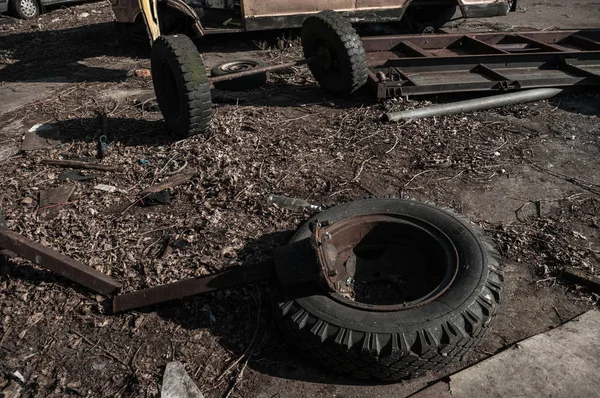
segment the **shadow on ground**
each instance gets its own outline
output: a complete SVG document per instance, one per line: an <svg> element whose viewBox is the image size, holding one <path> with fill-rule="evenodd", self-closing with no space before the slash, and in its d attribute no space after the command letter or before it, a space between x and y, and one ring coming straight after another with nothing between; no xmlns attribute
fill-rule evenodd
<svg viewBox="0 0 600 398"><path fill-rule="evenodd" d="M40 81L55 76L67 76L69 80L91 82L119 82L125 80L128 72L136 60L117 60L105 59L100 66L86 60L91 58L107 56L112 57L147 57L149 53L148 48L135 43L119 40L113 21L65 29L49 31L35 31L10 34L2 37L0 41L0 50L8 54L16 62L6 65L0 72L0 81L9 82L18 82L36 80Z"/></svg>

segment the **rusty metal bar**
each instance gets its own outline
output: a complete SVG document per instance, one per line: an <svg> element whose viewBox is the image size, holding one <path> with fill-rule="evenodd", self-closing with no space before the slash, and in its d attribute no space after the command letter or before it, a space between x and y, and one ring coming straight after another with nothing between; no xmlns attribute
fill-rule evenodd
<svg viewBox="0 0 600 398"><path fill-rule="evenodd" d="M483 64L479 64L472 70L474 73L478 73L484 75L485 75L495 80L503 81L507 81L510 80L508 77L489 67Z"/></svg>
<svg viewBox="0 0 600 398"><path fill-rule="evenodd" d="M545 31L521 32L503 32L481 33L469 33L468 37L473 38L488 45L501 50L500 46L507 40L513 39L524 41L516 36L521 36L539 43L545 44L547 49L553 52L564 52L566 48L560 47L560 43L567 43L577 40L588 44L587 49L597 49L596 44L600 44L594 39L589 38L590 35L597 34L598 30L562 30L550 32ZM433 34L429 35L418 34L398 35L367 37L361 37L366 52L395 51L400 50L396 47L402 42L409 42L427 51L444 49L453 47L461 40L466 37L464 34ZM533 44L530 40L528 43ZM556 43L556 47L552 47Z"/></svg>
<svg viewBox="0 0 600 398"><path fill-rule="evenodd" d="M267 260L258 264L247 266L239 266L227 269L218 273L206 275L158 286L119 295L113 297L113 311L115 313L157 304L192 296L237 287L252 283L271 279L275 277L275 270L272 260Z"/></svg>
<svg viewBox="0 0 600 398"><path fill-rule="evenodd" d="M537 46L546 52L564 52L569 50L562 47L556 45L543 42L535 39L531 37L520 34L515 34L514 37L526 42Z"/></svg>
<svg viewBox="0 0 600 398"><path fill-rule="evenodd" d="M33 241L6 228L0 228L0 248L9 250L19 256L31 261L40 266L48 269L70 280L86 287L96 292L107 296L115 293L121 288L121 284L113 278L62 254L47 247Z"/></svg>
<svg viewBox="0 0 600 398"><path fill-rule="evenodd" d="M469 36L464 36L464 45L471 49L475 49L478 53L487 54L509 54L508 52L497 47L493 45L480 40L475 37Z"/></svg>
<svg viewBox="0 0 600 398"><path fill-rule="evenodd" d="M239 72L222 75L209 78L210 83L214 83L223 81L227 81L242 77L266 72L282 70L288 68L300 66L308 64L317 60L317 56L312 58L299 60L298 61L280 64L261 67Z"/></svg>
<svg viewBox="0 0 600 398"><path fill-rule="evenodd" d="M598 41L593 40L589 38L578 35L573 35L569 37L567 42L569 42L579 47L583 48L587 50L600 50L600 42Z"/></svg>
<svg viewBox="0 0 600 398"><path fill-rule="evenodd" d="M431 57L432 55L428 53L422 48L409 41L401 41L398 45L399 49L404 53L411 56L424 57Z"/></svg>

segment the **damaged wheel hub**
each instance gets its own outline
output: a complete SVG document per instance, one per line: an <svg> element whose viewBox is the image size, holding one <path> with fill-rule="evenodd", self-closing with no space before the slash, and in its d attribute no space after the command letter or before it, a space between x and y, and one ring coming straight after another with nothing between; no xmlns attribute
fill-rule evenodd
<svg viewBox="0 0 600 398"><path fill-rule="evenodd" d="M458 255L454 246L448 237L438 229L424 221L380 214L373 214L348 218L326 226L315 222L313 239L317 257L322 273L322 279L329 291L329 295L336 300L348 305L370 310L383 311L392 311L410 308L430 302L447 290L457 274Z"/></svg>

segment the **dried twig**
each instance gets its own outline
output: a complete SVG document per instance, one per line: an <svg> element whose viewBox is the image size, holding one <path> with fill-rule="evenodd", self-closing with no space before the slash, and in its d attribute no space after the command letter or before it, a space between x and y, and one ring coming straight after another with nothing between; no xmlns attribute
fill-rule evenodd
<svg viewBox="0 0 600 398"><path fill-rule="evenodd" d="M532 162L530 163L533 167L537 169L553 176L564 180L580 187L588 191L600 196L600 190L598 185L582 180L578 178L569 176L556 172L550 170Z"/></svg>
<svg viewBox="0 0 600 398"><path fill-rule="evenodd" d="M74 168L87 169L97 170L104 171L123 172L124 168L120 166L84 162L80 161L68 160L62 160L45 159L41 160L41 164L52 165Z"/></svg>
<svg viewBox="0 0 600 398"><path fill-rule="evenodd" d="M74 330L71 330L70 332L80 337L84 341L88 344L94 348L97 348L103 352L115 361L129 369L130 367L129 365L117 356L99 345L99 342L94 344L86 337L82 334Z"/></svg>
<svg viewBox="0 0 600 398"><path fill-rule="evenodd" d="M257 301L257 306L256 327L252 339L242 356L241 356L236 360L218 377L216 381L220 380L228 374L231 369L232 369L241 361L246 357L249 357L249 354L254 350L254 346L258 333L260 318L261 305L262 303L259 296L259 298Z"/></svg>

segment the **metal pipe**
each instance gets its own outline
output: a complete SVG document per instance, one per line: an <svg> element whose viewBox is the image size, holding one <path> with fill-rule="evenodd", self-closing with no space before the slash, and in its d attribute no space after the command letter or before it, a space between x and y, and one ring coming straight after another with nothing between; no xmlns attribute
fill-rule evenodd
<svg viewBox="0 0 600 398"><path fill-rule="evenodd" d="M554 88L541 88L537 89L507 93L489 97L473 99L446 104L437 105L398 112L387 113L383 115L383 119L389 122L397 122L404 119L414 119L445 115L450 115L505 106L512 104L527 102L551 98L564 92L566 89Z"/></svg>
<svg viewBox="0 0 600 398"><path fill-rule="evenodd" d="M276 65L265 66L244 71L227 74L219 76L211 77L209 79L210 83L226 81L242 77L256 74L260 73L280 70L298 66L302 66L317 60L317 57L311 57L313 58L299 60L294 62L285 63Z"/></svg>

